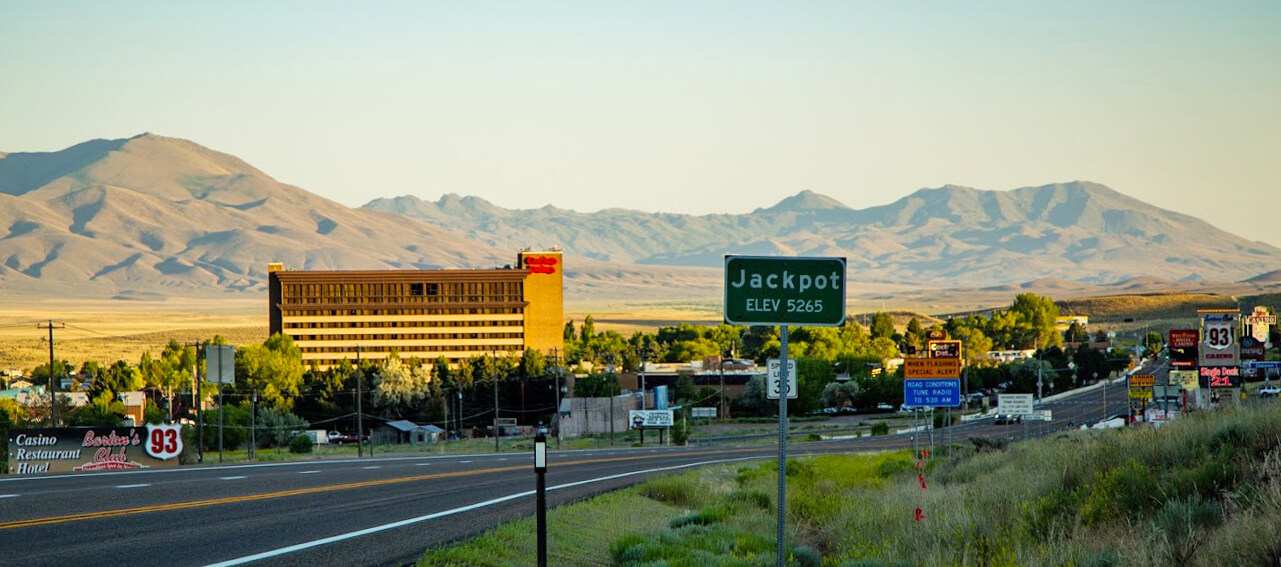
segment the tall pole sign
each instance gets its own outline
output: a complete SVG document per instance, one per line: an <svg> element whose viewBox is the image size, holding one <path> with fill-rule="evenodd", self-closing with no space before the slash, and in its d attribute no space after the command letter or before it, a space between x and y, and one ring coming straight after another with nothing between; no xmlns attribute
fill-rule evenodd
<svg viewBox="0 0 1281 567"><path fill-rule="evenodd" d="M845 321L846 273L846 258L730 256L725 256L725 295L724 314L726 323L741 325L767 325L780 327L779 390L784 390L788 373L780 370L793 368L788 359L789 325L824 326L841 326ZM779 443L776 548L776 567L783 567L785 557L784 534L786 475L786 453L788 428L787 401L791 394L779 395Z"/></svg>
<svg viewBox="0 0 1281 567"><path fill-rule="evenodd" d="M1203 309L1198 311L1199 322L1198 369L1202 388L1241 388L1240 365L1240 347L1239 332L1241 319L1239 309Z"/></svg>

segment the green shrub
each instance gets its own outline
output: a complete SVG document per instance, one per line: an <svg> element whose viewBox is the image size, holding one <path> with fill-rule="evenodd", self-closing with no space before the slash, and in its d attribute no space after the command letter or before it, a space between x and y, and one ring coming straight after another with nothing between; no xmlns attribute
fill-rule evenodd
<svg viewBox="0 0 1281 567"><path fill-rule="evenodd" d="M822 563L822 557L819 553L809 546L798 546L791 551L791 558L794 563L800 567L821 567Z"/></svg>
<svg viewBox="0 0 1281 567"><path fill-rule="evenodd" d="M1196 551L1204 545L1209 530L1218 527L1223 521L1223 509L1216 501L1202 499L1198 494L1188 498L1169 501L1153 516L1152 525L1159 548L1173 565L1180 566L1188 565Z"/></svg>
<svg viewBox="0 0 1281 567"><path fill-rule="evenodd" d="M764 510L768 510L773 506L773 502L770 496L761 491L753 490L738 489L729 494L729 498L734 501L746 503L757 507Z"/></svg>
<svg viewBox="0 0 1281 567"><path fill-rule="evenodd" d="M693 481L682 477L662 477L645 482L640 488L641 494L654 500L681 507L692 507L696 501L697 487Z"/></svg>
<svg viewBox="0 0 1281 567"><path fill-rule="evenodd" d="M289 443L289 452L293 454L306 454L311 453L313 449L313 445L310 438L305 435L300 435L294 437Z"/></svg>
<svg viewBox="0 0 1281 567"><path fill-rule="evenodd" d="M871 426L871 435L876 436L887 435L889 432L889 427L887 423L883 422L877 422Z"/></svg>

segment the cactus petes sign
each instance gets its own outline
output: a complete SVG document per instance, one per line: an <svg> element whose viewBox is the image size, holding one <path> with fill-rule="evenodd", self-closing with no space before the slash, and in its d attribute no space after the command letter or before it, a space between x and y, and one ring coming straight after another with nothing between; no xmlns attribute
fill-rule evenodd
<svg viewBox="0 0 1281 567"><path fill-rule="evenodd" d="M731 324L769 325L840 326L845 320L846 262L844 258L761 257L746 256L725 256L725 321Z"/></svg>

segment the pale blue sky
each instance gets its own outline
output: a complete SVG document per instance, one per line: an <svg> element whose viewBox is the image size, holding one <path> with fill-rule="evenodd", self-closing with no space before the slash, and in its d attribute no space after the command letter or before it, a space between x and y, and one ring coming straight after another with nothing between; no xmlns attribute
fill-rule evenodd
<svg viewBox="0 0 1281 567"><path fill-rule="evenodd" d="M507 207L558 206L586 211L608 207L677 212L747 212L808 188L858 207L886 204L921 187L952 183L996 190L1076 179L1094 180L1163 207L1203 217L1221 228L1281 246L1281 2L976 1L972 2L227 2L94 2L7 2L0 6L0 151L49 151L93 138L120 138L147 131L188 139L241 157L275 177L350 205L409 192L432 200L447 192L476 195Z"/></svg>

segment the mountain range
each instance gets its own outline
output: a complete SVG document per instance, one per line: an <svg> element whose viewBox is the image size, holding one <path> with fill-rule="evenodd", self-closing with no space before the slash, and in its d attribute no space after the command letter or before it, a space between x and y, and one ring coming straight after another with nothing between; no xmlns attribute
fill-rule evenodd
<svg viewBox="0 0 1281 567"><path fill-rule="evenodd" d="M481 268L510 264L518 248L560 246L566 251L567 295L572 298L717 297L724 254L846 256L852 280L922 287L997 286L1053 278L1106 285L1138 278L1193 281L1275 280L1269 272L1281 269L1281 249L1246 240L1190 216L1161 209L1095 183L1073 182L999 192L952 186L922 190L884 206L857 210L813 191L803 191L772 206L743 214L692 215L609 209L587 214L550 206L528 210L505 209L479 198L448 194L433 203L410 195L376 200L354 209L276 180L238 158L186 140L146 134L131 138L85 142L60 151L0 153L0 292L6 296L151 297L263 292L268 261L302 269Z"/></svg>
<svg viewBox="0 0 1281 567"><path fill-rule="evenodd" d="M468 238L500 248L532 243L559 243L571 254L605 261L637 264L718 267L726 254L846 256L853 279L901 283L935 281L951 287L996 285L1048 278L1057 278L1105 285L1145 276L1184 281L1232 281L1251 277L1281 265L1281 249L1264 243L1249 241L1190 216L1158 208L1096 183L1078 181L1005 191L987 191L957 186L923 189L887 205L855 210L832 198L807 190L747 214L682 215L611 209L586 214L549 206L528 210L503 209L479 198L448 194L433 202L410 196L375 199L362 208L404 214L460 233Z"/></svg>

